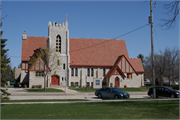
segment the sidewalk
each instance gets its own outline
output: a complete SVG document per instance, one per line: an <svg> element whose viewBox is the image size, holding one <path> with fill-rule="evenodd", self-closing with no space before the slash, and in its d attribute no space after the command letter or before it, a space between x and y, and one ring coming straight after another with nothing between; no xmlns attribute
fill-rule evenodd
<svg viewBox="0 0 180 120"><path fill-rule="evenodd" d="M100 100L102 99L98 99L94 92L78 92L74 90L69 90L71 89L66 88L66 93L64 92L25 92L27 91L23 89L25 88L6 88L8 89L7 93L8 92L12 94L9 96L11 100L17 100L34 99L81 99L96 100ZM127 92L130 94L130 98L148 98L147 92ZM54 86L50 88L60 89L64 91L65 91L65 87L59 87L55 86L54 88Z"/></svg>

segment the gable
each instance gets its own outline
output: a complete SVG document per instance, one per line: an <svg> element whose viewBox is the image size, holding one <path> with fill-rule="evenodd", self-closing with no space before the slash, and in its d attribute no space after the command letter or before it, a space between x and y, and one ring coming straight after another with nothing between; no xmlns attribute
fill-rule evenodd
<svg viewBox="0 0 180 120"><path fill-rule="evenodd" d="M49 69L43 60L39 57L38 57L34 63L30 66L29 71L45 71L43 70L47 71L51 71Z"/></svg>
<svg viewBox="0 0 180 120"><path fill-rule="evenodd" d="M125 78L126 77L119 67L116 65L114 65L105 76L105 78L109 78L113 75L121 75Z"/></svg>
<svg viewBox="0 0 180 120"><path fill-rule="evenodd" d="M117 65L119 66L119 68L123 71L121 72L128 73L135 73L135 71L133 67L130 63L125 57L126 56L122 56Z"/></svg>

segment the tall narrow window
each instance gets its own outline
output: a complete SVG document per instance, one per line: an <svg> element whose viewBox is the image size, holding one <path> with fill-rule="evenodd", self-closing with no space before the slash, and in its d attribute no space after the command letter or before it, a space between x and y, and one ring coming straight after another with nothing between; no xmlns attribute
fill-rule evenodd
<svg viewBox="0 0 180 120"><path fill-rule="evenodd" d="M105 76L106 72L105 67L103 70L103 76Z"/></svg>
<svg viewBox="0 0 180 120"><path fill-rule="evenodd" d="M88 67L87 72L87 76L90 76L90 69Z"/></svg>
<svg viewBox="0 0 180 120"><path fill-rule="evenodd" d="M60 52L61 54L61 39L60 35L57 35L56 40L56 52Z"/></svg>
<svg viewBox="0 0 180 120"><path fill-rule="evenodd" d="M78 76L78 70L79 69L75 68L75 76Z"/></svg>
<svg viewBox="0 0 180 120"><path fill-rule="evenodd" d="M74 76L74 68L71 68L71 76Z"/></svg>
<svg viewBox="0 0 180 120"><path fill-rule="evenodd" d="M94 72L92 67L91 70L91 76L94 76Z"/></svg>
<svg viewBox="0 0 180 120"><path fill-rule="evenodd" d="M63 64L63 68L65 71L65 64Z"/></svg>

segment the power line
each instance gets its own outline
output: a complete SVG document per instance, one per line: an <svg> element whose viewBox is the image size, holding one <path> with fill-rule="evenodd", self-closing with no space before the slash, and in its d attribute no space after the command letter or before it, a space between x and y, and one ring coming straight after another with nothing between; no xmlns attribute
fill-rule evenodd
<svg viewBox="0 0 180 120"><path fill-rule="evenodd" d="M138 28L126 33L121 35L109 40L96 44L94 44L94 45L82 48L71 51L68 52L72 52L79 51L80 50L89 48L95 46L102 44L106 42L108 42L114 39L117 39L118 38L126 35L138 30L150 24L146 24ZM12 57L22 57L20 56L9 56Z"/></svg>
<svg viewBox="0 0 180 120"><path fill-rule="evenodd" d="M113 39L116 39L123 36L129 34L150 24L146 24L136 29L131 31L124 34L123 35L118 36L114 38ZM91 46L86 47L75 50L69 52L79 51L79 50L86 49L86 48L90 48L90 47L96 46L105 43L105 42L109 42L110 40L108 40L97 44L95 44ZM111 40L112 40L112 39Z"/></svg>
<svg viewBox="0 0 180 120"><path fill-rule="evenodd" d="M130 33L142 28L150 24L146 24L136 29L124 34L117 37L113 38L114 39L121 37Z"/></svg>

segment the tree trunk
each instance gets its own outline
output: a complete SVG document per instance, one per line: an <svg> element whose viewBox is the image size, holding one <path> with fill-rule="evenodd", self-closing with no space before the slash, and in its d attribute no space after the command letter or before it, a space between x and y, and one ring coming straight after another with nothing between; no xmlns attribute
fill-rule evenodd
<svg viewBox="0 0 180 120"><path fill-rule="evenodd" d="M46 75L44 74L44 91L46 91ZM45 72L44 72L45 73Z"/></svg>

